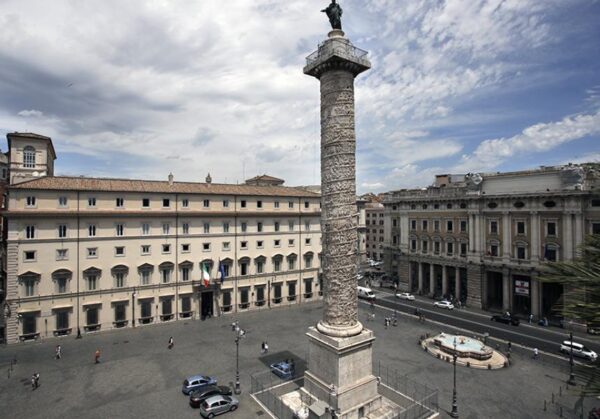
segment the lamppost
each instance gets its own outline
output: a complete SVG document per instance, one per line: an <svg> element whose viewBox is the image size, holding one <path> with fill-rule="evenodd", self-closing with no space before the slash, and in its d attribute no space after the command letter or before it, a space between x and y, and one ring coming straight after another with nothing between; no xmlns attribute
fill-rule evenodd
<svg viewBox="0 0 600 419"><path fill-rule="evenodd" d="M576 384L573 370L574 366L573 351L573 332L571 331L569 335L571 344L570 347L570 357L569 361L570 365L570 373L569 378L567 382L567 384L571 385L575 385Z"/></svg>
<svg viewBox="0 0 600 419"><path fill-rule="evenodd" d="M236 334L235 342L236 346L236 371L235 386L234 391L237 395L241 394L240 380L239 367L239 345L240 339L245 336L245 331L239 327L238 321L232 322L232 329Z"/></svg>
<svg viewBox="0 0 600 419"><path fill-rule="evenodd" d="M135 327L135 300L136 294L135 287L132 293L132 327Z"/></svg>
<svg viewBox="0 0 600 419"><path fill-rule="evenodd" d="M456 345L457 345L456 341L456 337L454 337L453 344L454 348L453 359L453 393L452 410L450 414L451 418L459 418L457 402L456 381L456 366L457 356Z"/></svg>

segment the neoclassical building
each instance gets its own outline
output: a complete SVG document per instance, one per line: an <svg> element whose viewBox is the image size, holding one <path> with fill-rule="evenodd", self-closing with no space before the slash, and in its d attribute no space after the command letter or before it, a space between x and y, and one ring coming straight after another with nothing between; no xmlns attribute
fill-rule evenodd
<svg viewBox="0 0 600 419"><path fill-rule="evenodd" d="M560 284L542 283L537 279L546 264L553 261L572 259L586 234L600 233L600 172L597 164L583 164L540 168L535 170L504 173L456 175L438 175L433 186L421 189L393 191L385 194L385 269L399 279L401 288L429 296L458 298L470 305L492 310L502 310L520 314L552 317L552 309L565 293Z"/></svg>
<svg viewBox="0 0 600 419"><path fill-rule="evenodd" d="M8 133L8 194L4 215L6 230L6 277L4 310L5 338L8 343L75 333L88 333L124 327L137 327L149 324L271 308L318 299L322 293L319 276L320 236L320 195L302 189L283 186L283 180L264 175L256 177L241 185L212 183L209 175L204 183L175 182L172 175L165 181L54 176L55 152L50 138L30 133Z"/></svg>

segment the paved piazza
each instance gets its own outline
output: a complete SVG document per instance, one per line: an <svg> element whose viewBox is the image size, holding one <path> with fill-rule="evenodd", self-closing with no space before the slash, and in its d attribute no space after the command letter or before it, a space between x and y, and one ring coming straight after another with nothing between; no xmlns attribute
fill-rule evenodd
<svg viewBox="0 0 600 419"><path fill-rule="evenodd" d="M237 319L248 334L240 346L240 364L242 388L241 405L238 411L221 416L225 418L268 418L249 396L250 374L266 370L265 361L261 360L260 345L263 340L269 341L270 356L277 352L289 351L304 359L309 345L304 332L321 318L322 303L308 305L262 311L201 321L182 322L88 335L79 341L71 337L9 347L0 348L0 404L3 418L133 418L198 417L198 410L189 407L187 398L181 393L181 383L186 375L201 373L215 375L223 385L233 381L235 373L235 348L231 322ZM514 352L512 367L494 371L458 368L459 409L462 418L528 418L557 417L542 411L544 398L548 400L564 381L566 375L550 362L530 360L529 353ZM442 417L446 417L451 404L452 386L452 365L440 361L425 353L418 344L418 336L427 333L440 333L440 325L418 322L411 317L399 317L398 326L385 329L383 323L384 312L378 308L375 322L368 322L364 304L360 304L359 319L376 332L377 339L374 345L374 361L408 374L415 380L438 389ZM40 388L32 392L29 379L34 370L41 374ZM63 346L63 360L54 360L54 346L59 343ZM18 361L9 379L7 363L15 354ZM94 366L93 357L96 347L102 351L102 363ZM167 350L167 342L170 335L176 340L174 350Z"/></svg>

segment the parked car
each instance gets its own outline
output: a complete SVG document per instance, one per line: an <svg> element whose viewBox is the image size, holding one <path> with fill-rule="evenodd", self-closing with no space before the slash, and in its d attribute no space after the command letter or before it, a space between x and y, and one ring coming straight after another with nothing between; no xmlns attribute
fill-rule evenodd
<svg viewBox="0 0 600 419"><path fill-rule="evenodd" d="M441 300L443 301L436 301L434 304L435 307L444 308L450 310L451 310L455 307L454 306L451 302L446 300Z"/></svg>
<svg viewBox="0 0 600 419"><path fill-rule="evenodd" d="M213 385L217 385L217 381L214 377L199 375L195 375L189 377L183 381L182 392L187 395L196 390L202 389L202 388Z"/></svg>
<svg viewBox="0 0 600 419"><path fill-rule="evenodd" d="M491 317L491 321L494 321L512 325L517 326L521 323L520 322L518 318L513 316L499 315L494 315Z"/></svg>
<svg viewBox="0 0 600 419"><path fill-rule="evenodd" d="M193 391L190 395L189 403L191 407L196 408L200 407L201 403L208 398L215 395L231 395L232 391L230 387L226 386L213 386L211 385L198 390Z"/></svg>
<svg viewBox="0 0 600 419"><path fill-rule="evenodd" d="M569 355L572 349L573 356L584 358L591 361L596 361L598 357L597 353L581 344L576 342L566 340L562 342L560 348L560 352Z"/></svg>
<svg viewBox="0 0 600 419"><path fill-rule="evenodd" d="M200 415L205 418L212 418L217 415L231 411L237 410L239 404L239 400L233 396L223 395L215 395L217 396L212 396L202 402L200 406Z"/></svg>
<svg viewBox="0 0 600 419"><path fill-rule="evenodd" d="M294 366L292 363L285 361L280 362L269 365L271 370L274 374L283 379L289 379L293 377L295 372L294 370Z"/></svg>
<svg viewBox="0 0 600 419"><path fill-rule="evenodd" d="M409 293L396 293L395 295L397 298L407 300L414 301L415 299L414 295L413 295Z"/></svg>

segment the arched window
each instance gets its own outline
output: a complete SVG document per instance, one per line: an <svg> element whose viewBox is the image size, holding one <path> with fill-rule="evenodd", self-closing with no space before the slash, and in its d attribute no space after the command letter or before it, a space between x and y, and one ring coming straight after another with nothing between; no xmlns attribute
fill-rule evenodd
<svg viewBox="0 0 600 419"><path fill-rule="evenodd" d="M26 146L23 151L23 167L28 168L35 168L36 163L35 162L35 148L31 146Z"/></svg>

